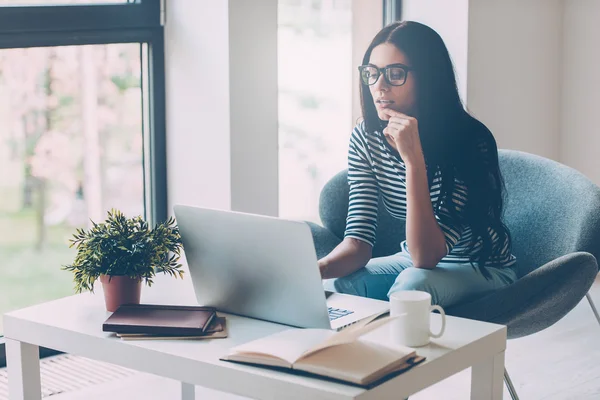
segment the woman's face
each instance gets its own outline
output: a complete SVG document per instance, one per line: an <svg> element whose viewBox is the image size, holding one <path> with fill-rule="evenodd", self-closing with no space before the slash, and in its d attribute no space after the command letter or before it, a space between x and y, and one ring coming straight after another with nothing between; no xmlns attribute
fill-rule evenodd
<svg viewBox="0 0 600 400"><path fill-rule="evenodd" d="M411 70L407 74L405 83L401 86L394 86L387 82L382 73L376 82L369 87L378 115L381 120L389 120L389 116L381 111L387 108L395 110L411 116L416 116L415 80L413 71ZM395 64L402 64L410 67L409 61L405 55L391 43L384 43L377 46L373 49L370 57L369 64L381 68L391 66ZM394 75L390 78L394 79Z"/></svg>

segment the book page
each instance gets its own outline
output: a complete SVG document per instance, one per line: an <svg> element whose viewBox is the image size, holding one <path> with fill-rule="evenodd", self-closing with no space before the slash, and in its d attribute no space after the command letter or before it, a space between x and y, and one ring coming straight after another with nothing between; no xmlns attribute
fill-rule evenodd
<svg viewBox="0 0 600 400"><path fill-rule="evenodd" d="M228 358L234 359L233 356L237 355L254 358L256 362L260 362L260 355L263 354L271 357L275 357L285 361L291 365L304 353L309 349L325 341L337 332L321 329L288 329L263 338L252 341L248 343L237 346L231 349Z"/></svg>
<svg viewBox="0 0 600 400"><path fill-rule="evenodd" d="M359 384L367 384L391 372L405 364L408 359L415 356L415 350L406 353L398 349L359 339L350 343L326 348L301 359L293 365L293 369L309 372Z"/></svg>
<svg viewBox="0 0 600 400"><path fill-rule="evenodd" d="M324 349L335 346L352 343L362 336L378 328L401 316L395 316L393 317L389 316L375 321L371 322L374 317L367 322L359 325L349 327L341 331L336 333L324 341L309 349L298 358L302 359ZM408 354L414 351L410 348L396 347L396 351L403 351Z"/></svg>

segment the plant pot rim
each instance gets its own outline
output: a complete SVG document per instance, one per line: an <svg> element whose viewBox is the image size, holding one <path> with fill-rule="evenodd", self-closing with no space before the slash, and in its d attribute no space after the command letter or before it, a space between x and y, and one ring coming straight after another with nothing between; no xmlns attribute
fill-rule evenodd
<svg viewBox="0 0 600 400"><path fill-rule="evenodd" d="M143 279L143 277L132 277L128 275L115 275L101 274L100 277L100 279L113 278L124 278L138 281L142 281Z"/></svg>

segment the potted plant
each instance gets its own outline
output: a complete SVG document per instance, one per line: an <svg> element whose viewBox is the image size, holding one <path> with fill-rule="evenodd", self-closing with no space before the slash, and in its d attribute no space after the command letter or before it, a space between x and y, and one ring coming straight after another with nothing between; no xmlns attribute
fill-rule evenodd
<svg viewBox="0 0 600 400"><path fill-rule="evenodd" d="M92 222L93 226L88 230L78 229L71 240L71 247L77 247L77 253L73 264L62 266L62 269L74 272L75 291L79 293L86 291L93 292L95 282L99 279L102 284L107 311L114 311L122 304L131 303L140 304L142 280L150 287L157 272L161 272L176 277L184 278L179 261L182 244L179 230L173 218L150 229L147 222L140 217L127 218L123 213L117 210L108 211L108 219L102 223Z"/></svg>

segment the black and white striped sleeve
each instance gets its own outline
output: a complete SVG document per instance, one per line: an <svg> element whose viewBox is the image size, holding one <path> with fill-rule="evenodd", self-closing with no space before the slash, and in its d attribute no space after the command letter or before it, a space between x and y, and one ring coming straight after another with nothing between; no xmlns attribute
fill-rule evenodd
<svg viewBox="0 0 600 400"><path fill-rule="evenodd" d="M375 176L371 167L370 158L367 150L366 139L360 125L357 125L354 129L351 136L349 148L348 159L349 202L345 233L344 237L354 238L370 244L371 246L375 245L377 221L379 192Z"/></svg>
<svg viewBox="0 0 600 400"><path fill-rule="evenodd" d="M451 203L448 199L443 199L440 207L435 214L435 217L445 237L447 253L446 254L450 253L455 245L459 242L463 233L464 227L461 222L461 216L466 205L468 192L466 187L462 181L455 180L454 190L451 196ZM455 212L454 214L450 213L450 202Z"/></svg>

